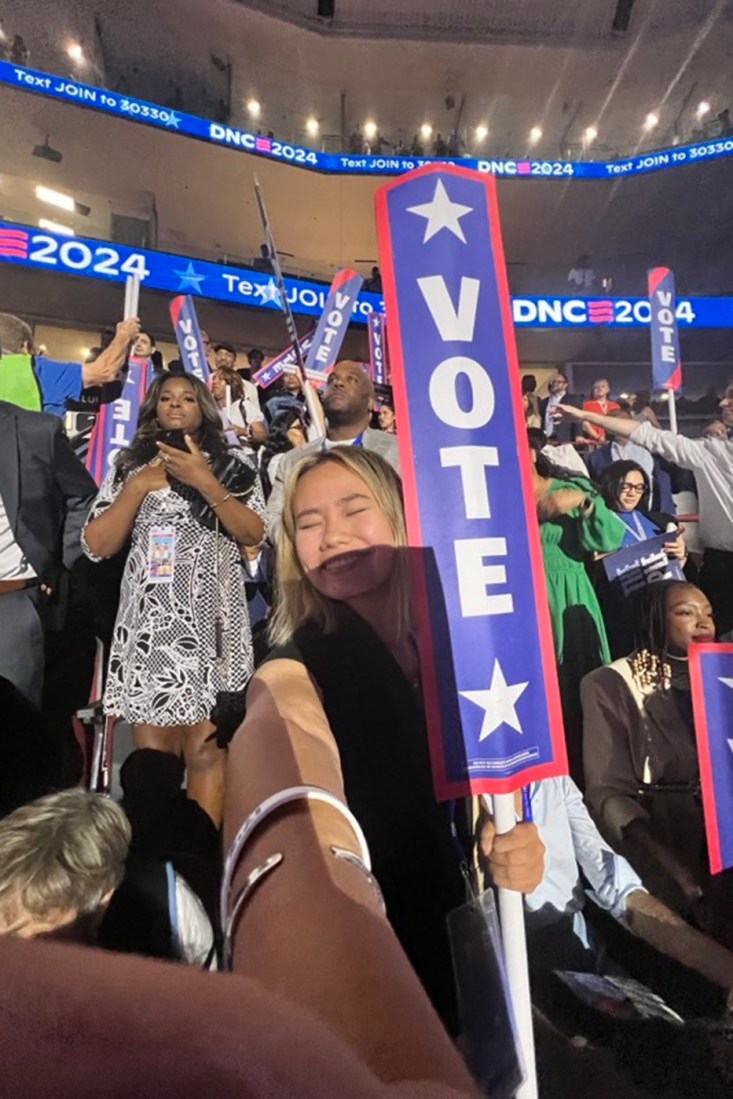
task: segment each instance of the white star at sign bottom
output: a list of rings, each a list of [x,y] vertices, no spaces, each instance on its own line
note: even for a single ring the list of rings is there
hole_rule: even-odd
[[[528,686],[528,682],[511,685],[507,683],[498,660],[495,659],[490,688],[480,691],[461,691],[460,694],[471,702],[485,710],[483,722],[478,742],[483,741],[501,725],[506,723],[518,732],[524,733],[516,711],[516,703]]]

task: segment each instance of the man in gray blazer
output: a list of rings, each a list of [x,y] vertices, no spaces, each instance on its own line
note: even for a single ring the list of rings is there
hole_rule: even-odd
[[[44,619],[64,568],[70,569],[81,556],[80,535],[97,486],[74,453],[57,416],[28,411],[0,399],[0,676],[14,684],[21,694],[35,705],[40,706],[44,665]]]
[[[400,465],[397,437],[369,427],[374,391],[373,385],[360,363],[344,360],[335,365],[324,390],[323,405],[327,420],[326,435],[286,453],[278,465],[267,509],[268,536],[272,543],[276,541],[284,500],[285,485],[294,466],[307,455],[339,445],[360,445],[382,457],[400,474]]]

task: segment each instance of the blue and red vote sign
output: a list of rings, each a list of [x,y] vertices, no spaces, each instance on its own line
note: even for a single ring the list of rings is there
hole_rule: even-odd
[[[120,397],[113,402],[101,404],[93,428],[86,460],[87,469],[97,484],[101,484],[120,450],[130,446],[135,435],[140,409],[153,374],[153,368],[148,358],[129,357],[128,370]]]
[[[400,448],[410,547],[417,547],[414,574],[415,609],[436,795],[441,799],[479,793],[507,793],[530,781],[568,772],[553,645],[494,180],[465,169],[438,164],[414,171],[378,191],[377,220]]]
[[[369,343],[371,378],[375,385],[385,386],[389,384],[389,377],[386,318],[385,314],[374,311],[367,318],[367,327]]]
[[[332,282],[324,308],[315,330],[313,341],[309,349],[305,363],[306,371],[315,370],[323,374],[329,373],[335,363],[342,344],[363,283],[363,277],[353,270],[343,269],[337,272]]]
[[[710,869],[713,874],[733,866],[733,644],[705,643],[691,646],[689,653],[689,663],[695,726],[703,800]]]
[[[193,374],[206,384],[209,380],[210,371],[193,300],[190,295],[180,295],[171,300],[169,307],[184,370]]]
[[[679,390],[682,384],[682,366],[679,347],[674,276],[672,271],[665,267],[658,267],[648,271],[648,289],[651,312],[650,327],[652,350],[653,389]]]

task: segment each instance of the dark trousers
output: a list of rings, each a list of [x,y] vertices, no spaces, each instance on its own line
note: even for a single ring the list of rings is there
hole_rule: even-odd
[[[711,603],[719,636],[729,633],[733,628],[733,552],[709,548],[705,550],[703,563],[699,578],[700,587],[704,591]]]
[[[44,630],[39,614],[38,603],[42,595],[38,586],[0,594],[0,676],[10,682],[25,699],[37,708],[41,706],[45,661]]]

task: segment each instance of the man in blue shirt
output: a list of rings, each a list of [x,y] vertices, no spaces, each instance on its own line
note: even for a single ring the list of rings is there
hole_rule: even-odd
[[[140,330],[140,324],[138,318],[131,318],[117,323],[115,335],[111,342],[93,363],[61,362],[39,355],[33,359],[33,368],[40,387],[43,411],[63,417],[68,399],[78,399],[83,389],[111,382],[126,359],[131,341],[135,339]],[[0,344],[3,354],[33,354],[33,342],[31,328],[15,315],[0,313]]]

